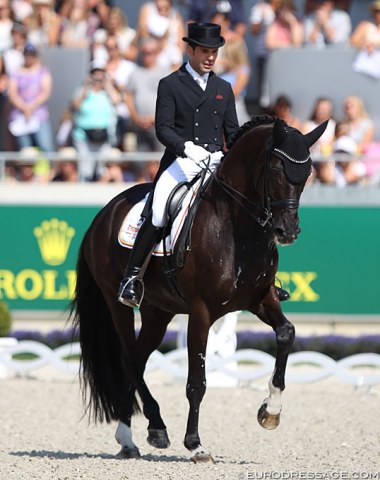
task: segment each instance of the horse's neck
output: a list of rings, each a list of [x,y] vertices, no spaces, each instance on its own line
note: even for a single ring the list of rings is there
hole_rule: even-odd
[[[255,172],[242,160],[243,156],[239,155],[233,158],[232,156],[225,160],[218,171],[216,180],[213,184],[211,193],[209,197],[215,206],[216,217],[220,221],[230,225],[233,231],[233,235],[242,238],[251,238],[256,232],[258,225],[257,218],[263,214],[262,188],[257,183],[254,177],[261,174]]]
[[[227,155],[217,171],[217,176],[229,186],[238,191],[249,198],[257,200],[261,195],[259,183],[261,178],[263,177],[262,173],[264,168],[263,153],[260,153],[258,149],[253,147],[249,148],[249,144],[247,141],[243,143],[241,142],[235,146],[231,150]]]

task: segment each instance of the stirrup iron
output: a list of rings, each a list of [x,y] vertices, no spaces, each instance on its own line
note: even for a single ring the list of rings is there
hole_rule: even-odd
[[[125,283],[120,289],[118,293],[118,301],[124,305],[134,308],[134,307],[139,308],[141,304],[144,297],[145,291],[145,286],[142,278],[137,275],[131,275]],[[137,282],[141,285],[142,291],[141,295],[138,295],[135,291],[135,289],[132,289],[135,295],[135,299],[131,298],[127,298],[123,296],[125,290],[131,282]]]

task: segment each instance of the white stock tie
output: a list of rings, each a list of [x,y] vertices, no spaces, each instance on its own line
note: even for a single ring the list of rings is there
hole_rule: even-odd
[[[194,78],[194,79],[202,89],[204,92],[205,90],[207,85],[207,81],[205,79],[199,78]]]

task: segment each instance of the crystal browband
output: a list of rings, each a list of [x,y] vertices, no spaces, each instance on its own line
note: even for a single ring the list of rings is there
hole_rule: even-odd
[[[274,148],[274,152],[275,151],[281,154],[287,158],[289,160],[294,163],[301,164],[305,163],[310,159],[310,155],[304,160],[297,160],[288,155],[287,153],[280,149],[276,148]]]

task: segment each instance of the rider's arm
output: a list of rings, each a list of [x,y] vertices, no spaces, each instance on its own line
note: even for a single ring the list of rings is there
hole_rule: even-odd
[[[231,141],[239,127],[236,110],[235,99],[232,89],[229,85],[228,87],[228,97],[227,104],[224,117],[224,126],[223,130],[226,143],[228,145]]]
[[[155,122],[156,134],[159,141],[167,148],[177,156],[184,156],[185,142],[187,139],[182,138],[176,133],[175,126],[176,105],[173,92],[167,80],[163,79],[159,83],[157,96]]]

